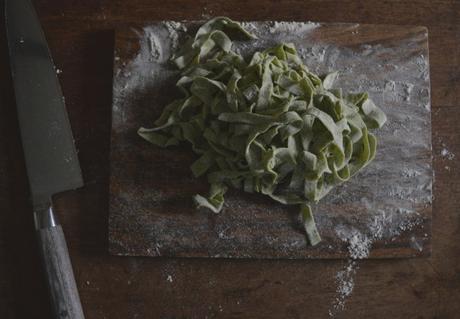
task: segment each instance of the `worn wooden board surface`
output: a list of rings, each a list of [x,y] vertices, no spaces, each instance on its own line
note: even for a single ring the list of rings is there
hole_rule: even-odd
[[[373,25],[268,22],[245,23],[246,27],[258,36],[258,41],[234,43],[237,49],[246,55],[282,41],[293,42],[307,66],[318,74],[339,70],[341,75],[335,85],[347,91],[367,91],[388,116],[388,123],[377,133],[379,144],[376,160],[350,181],[334,190],[314,207],[318,227],[324,241],[315,247],[308,246],[297,217],[297,208],[280,205],[260,195],[250,195],[237,191],[228,192],[224,211],[218,215],[194,209],[191,198],[196,193],[206,193],[207,185],[205,179],[194,179],[188,168],[195,157],[186,144],[165,150],[149,145],[135,135],[139,126],[149,126],[159,115],[164,106],[178,94],[174,86],[179,74],[167,61],[185,34],[195,32],[197,24],[161,22],[138,27],[127,27],[116,30],[112,122],[109,232],[110,253],[121,255],[258,258],[341,258],[345,257],[376,258],[407,257],[429,255],[431,251],[431,189],[432,185],[430,95],[427,31],[424,27]]]

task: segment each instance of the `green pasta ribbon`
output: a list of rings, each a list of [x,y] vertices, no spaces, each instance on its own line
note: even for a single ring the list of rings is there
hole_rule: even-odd
[[[190,166],[195,177],[206,174],[211,187],[208,196],[197,195],[193,198],[198,206],[207,208],[216,213],[221,212],[224,202],[224,195],[228,187],[264,194],[281,203],[288,205],[295,204],[300,206],[300,215],[310,244],[315,245],[321,241],[310,206],[322,198],[335,186],[346,181],[374,158],[376,150],[376,137],[368,130],[382,127],[386,120],[385,114],[371,101],[366,93],[343,95],[340,89],[332,89],[337,72],[321,77],[310,72],[300,59],[293,44],[283,43],[262,52],[256,52],[249,62],[232,50],[232,41],[229,35],[243,37],[249,40],[256,37],[243,29],[240,24],[225,17],[217,17],[201,26],[194,38],[190,38],[172,58],[173,63],[181,70],[181,76],[176,85],[183,93],[183,97],[166,106],[160,118],[154,122],[155,128],[140,128],[137,133],[152,144],[165,147],[187,140],[199,158]]]

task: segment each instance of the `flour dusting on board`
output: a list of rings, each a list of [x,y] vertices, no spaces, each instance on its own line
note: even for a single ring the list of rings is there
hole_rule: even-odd
[[[179,44],[180,34],[185,32],[188,30],[187,29],[183,23],[172,21],[164,21],[163,23],[166,28],[167,28],[168,32],[168,37],[170,38],[171,42],[171,49],[174,51],[179,48]]]
[[[140,48],[135,57],[129,62],[120,66],[115,74],[113,88],[113,104],[114,114],[123,117],[124,113],[123,104],[126,104],[126,100],[133,98],[133,95],[141,93],[150,87],[160,78],[171,76],[170,72],[159,72],[158,66],[168,62],[171,56],[178,46],[181,34],[185,34],[187,30],[186,26],[182,22],[166,21],[159,25],[145,26],[141,31],[133,30],[138,35]],[[121,59],[115,54],[114,60],[117,62]]]
[[[287,22],[281,21],[283,22],[274,21],[269,27],[269,33],[273,34],[276,33],[280,32],[287,33],[285,32],[293,33],[297,34],[307,32],[318,27],[320,25],[319,23],[307,22]]]
[[[158,38],[155,34],[149,32],[148,39],[150,47],[150,53],[153,59],[157,60],[161,58],[162,50],[161,44]]]

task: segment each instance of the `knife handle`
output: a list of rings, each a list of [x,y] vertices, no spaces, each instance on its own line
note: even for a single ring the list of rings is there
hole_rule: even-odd
[[[52,206],[34,212],[35,225],[41,257],[46,274],[51,301],[53,314],[55,319],[84,319],[84,316],[73,272],[63,231],[56,218],[53,212]]]

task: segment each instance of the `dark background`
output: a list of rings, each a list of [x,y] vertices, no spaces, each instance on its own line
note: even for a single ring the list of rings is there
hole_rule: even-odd
[[[144,258],[112,257],[107,252],[108,167],[114,27],[154,20],[200,19],[216,15],[225,15],[242,20],[285,20],[416,25],[426,25],[429,30],[432,95],[433,147],[435,175],[433,211],[433,252],[431,258],[361,261],[355,280],[356,286],[343,311],[336,318],[460,318],[460,164],[460,6],[459,0],[444,0],[282,1],[257,0],[251,1],[174,1],[122,0],[113,1],[93,0],[40,0],[35,3],[57,67],[63,71],[60,77],[86,183],[83,189],[56,196],[56,209],[65,230],[76,277],[87,319],[104,318],[328,318],[328,310],[337,295],[335,276],[347,263],[342,260],[275,261]],[[2,13],[0,31],[0,318],[49,318],[48,300],[35,245],[25,172],[9,73],[3,18]],[[455,155],[453,161],[440,155],[445,147]]]

